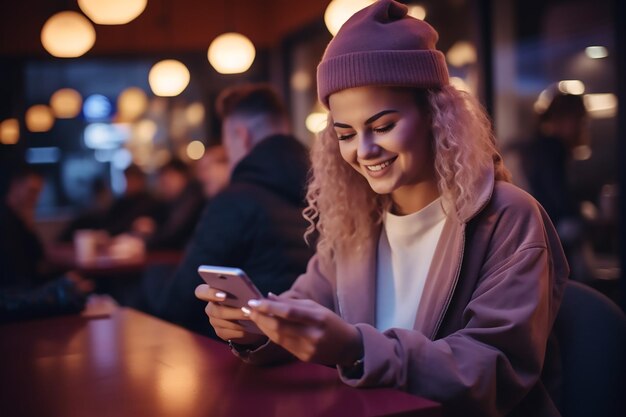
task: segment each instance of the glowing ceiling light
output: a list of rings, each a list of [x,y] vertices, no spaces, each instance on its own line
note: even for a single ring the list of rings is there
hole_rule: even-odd
[[[41,32],[41,41],[45,49],[52,55],[56,57],[67,58],[80,57],[93,47],[96,37],[95,29],[89,20],[79,13],[70,11],[65,11],[56,14],[49,18],[44,25]]]
[[[590,46],[585,49],[586,54],[589,58],[594,59],[599,59],[604,58],[608,56],[608,49],[603,46]]]
[[[217,36],[211,43],[208,49],[208,60],[217,72],[224,74],[231,74],[242,73],[248,70],[254,61],[256,53],[253,43],[246,37],[238,33],[230,32]]]
[[[80,113],[82,106],[82,98],[79,92],[70,88],[65,88],[57,90],[51,97],[50,105],[56,117],[62,119],[68,119],[76,117]]]
[[[178,61],[170,59],[161,61],[154,65],[149,72],[149,83],[152,90],[155,95],[165,97],[171,97],[179,95],[187,86],[190,80],[190,75],[189,71],[185,65]]]
[[[561,93],[566,94],[579,95],[583,94],[585,90],[585,86],[583,82],[579,80],[563,80],[558,83],[558,89]]]
[[[324,20],[327,28],[334,37],[341,27],[353,14],[366,7],[374,3],[374,0],[333,0],[328,5],[324,14]]]
[[[0,123],[0,143],[7,145],[11,145],[15,144],[19,141],[19,137],[20,133],[18,120],[15,118],[10,118],[12,119],[7,119]]]
[[[408,15],[420,20],[424,20],[426,16],[426,10],[423,6],[419,5],[408,5],[409,11],[408,10]]]
[[[81,10],[95,23],[103,25],[119,25],[128,23],[140,15],[145,9],[147,4],[147,0],[78,0],[78,4]]]
[[[50,130],[54,124],[54,116],[51,108],[46,105],[40,105],[31,106],[26,112],[25,117],[25,121],[27,129],[32,132],[45,132]]]

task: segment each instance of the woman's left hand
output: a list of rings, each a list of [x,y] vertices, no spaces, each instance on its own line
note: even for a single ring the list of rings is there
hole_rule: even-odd
[[[254,300],[250,303],[250,319],[275,343],[281,346],[303,361],[320,363],[328,365],[340,365],[349,366],[362,357],[363,351],[362,342],[360,333],[356,327],[346,322],[332,311],[310,300],[281,298],[277,296],[271,295],[268,299]]]

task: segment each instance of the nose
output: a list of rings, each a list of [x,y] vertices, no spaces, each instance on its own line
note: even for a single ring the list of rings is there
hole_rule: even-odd
[[[372,137],[368,135],[364,135],[359,138],[357,148],[357,157],[361,160],[365,160],[372,159],[376,157],[380,154],[381,150],[380,146],[376,144]]]

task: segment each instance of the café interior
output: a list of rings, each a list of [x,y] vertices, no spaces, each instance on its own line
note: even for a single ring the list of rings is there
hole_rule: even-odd
[[[75,221],[82,215],[104,210],[131,188],[128,172],[132,166],[145,178],[145,191],[158,201],[163,193],[161,175],[172,159],[184,163],[189,173],[187,180],[202,183],[203,158],[222,141],[222,126],[214,102],[224,88],[251,83],[269,83],[285,102],[294,136],[309,149],[326,126],[328,111],[317,99],[316,69],[326,47],[345,20],[374,0],[126,0],[25,0],[0,3],[0,188],[3,198],[10,191],[12,175],[26,165],[44,178],[35,200],[32,227],[57,273],[76,273],[91,282],[91,294],[82,311],[68,315],[0,321],[0,408],[16,416],[181,415],[443,415],[439,403],[386,388],[362,391],[342,386],[328,368],[299,364],[264,372],[244,366],[221,344],[156,317],[149,304],[159,280],[165,280],[185,257],[185,244],[155,249],[130,237],[127,231],[109,232]],[[582,361],[570,375],[578,397],[562,415],[608,415],[618,408],[600,405],[615,402],[615,384],[623,384],[626,376],[611,369],[614,360],[625,363],[623,313],[626,308],[624,193],[621,189],[626,177],[626,106],[618,105],[626,99],[626,5],[621,0],[402,0],[412,16],[430,23],[440,33],[436,48],[444,53],[452,86],[476,97],[490,116],[498,146],[515,184],[534,196],[523,151],[539,132],[541,118],[556,96],[581,97],[586,111],[578,142],[568,154],[564,176],[576,221],[556,227],[563,242],[575,241],[575,249],[567,253],[572,280],[592,289],[610,312],[607,317],[578,304],[578,319],[592,330],[571,339],[609,364],[605,366]],[[594,384],[577,381],[585,371]],[[7,256],[29,256],[8,251]]]

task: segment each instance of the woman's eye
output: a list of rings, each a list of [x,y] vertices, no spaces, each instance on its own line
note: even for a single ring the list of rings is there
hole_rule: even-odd
[[[390,124],[382,126],[383,127],[373,128],[372,130],[377,133],[385,133],[390,131],[394,128],[396,124],[394,123],[390,123]]]
[[[347,140],[355,136],[355,134],[354,133],[346,134],[341,134],[337,133],[338,140],[343,141],[343,140]]]

